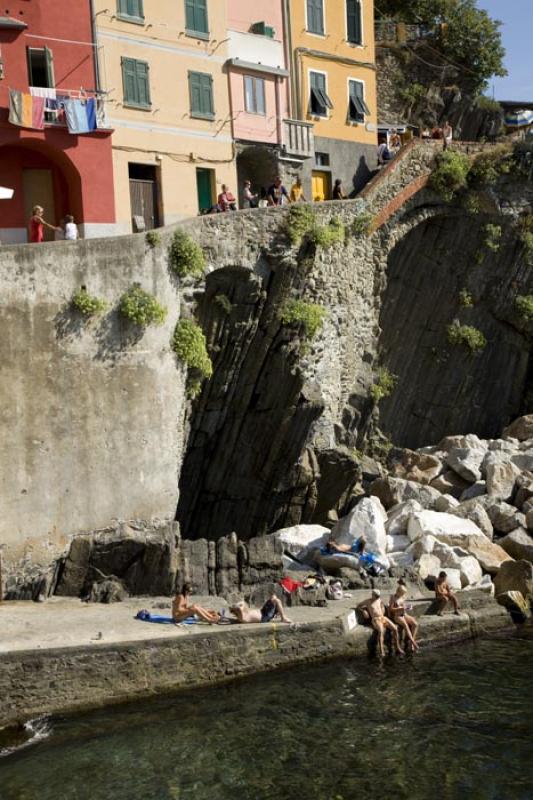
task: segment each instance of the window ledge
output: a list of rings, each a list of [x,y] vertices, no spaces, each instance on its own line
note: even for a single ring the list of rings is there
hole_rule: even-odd
[[[151,111],[152,109],[151,103],[150,105],[137,104],[133,102],[128,101],[124,101],[123,103],[123,107],[138,110],[147,111]]]
[[[358,48],[363,49],[365,46],[363,42],[353,42],[349,40],[346,40],[347,45],[353,48]]]
[[[191,112],[190,116],[194,119],[199,119],[209,121],[214,121],[215,119],[215,115],[213,114],[204,114],[200,112]]]
[[[327,34],[324,32],[319,32],[306,29],[306,33],[310,35],[325,39],[327,38]]]
[[[210,32],[202,32],[186,29],[185,34],[189,37],[198,39],[206,41],[209,41],[210,37]]]
[[[145,19],[143,18],[125,15],[126,14],[117,14],[117,19],[121,21],[142,26],[146,25],[145,24]]]

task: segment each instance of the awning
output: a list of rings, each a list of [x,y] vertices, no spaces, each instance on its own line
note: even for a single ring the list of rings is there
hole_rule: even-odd
[[[364,99],[357,95],[353,94],[350,97],[350,103],[353,108],[351,110],[358,114],[365,115],[370,115],[370,111]]]
[[[15,190],[0,186],[0,200],[3,199],[10,199],[14,196],[14,191]]]
[[[321,89],[317,88],[311,88],[311,95],[317,106],[325,109],[329,108],[332,109],[333,105],[329,97],[325,91]]]
[[[0,16],[0,29],[20,30],[24,30],[28,27],[26,23],[20,20],[5,16]]]
[[[505,125],[508,127],[524,127],[533,124],[533,110],[525,109],[518,109],[514,111],[507,111],[505,115]]]

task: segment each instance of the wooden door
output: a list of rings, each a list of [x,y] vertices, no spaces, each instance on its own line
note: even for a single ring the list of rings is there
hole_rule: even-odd
[[[144,230],[150,230],[158,227],[157,186],[155,179],[144,179],[130,178],[130,191],[132,218],[136,221],[144,219]],[[134,226],[134,230],[140,227],[137,222]]]
[[[43,169],[23,169],[23,186],[25,217],[27,224],[32,214],[33,207],[36,205],[42,206],[44,210],[43,216],[46,221],[53,225],[57,224],[54,194],[52,170]],[[44,237],[45,241],[54,241],[54,231],[44,227]]]
[[[329,200],[331,197],[331,179],[329,173],[320,171],[313,171],[312,176],[312,199],[315,201],[320,201]]]

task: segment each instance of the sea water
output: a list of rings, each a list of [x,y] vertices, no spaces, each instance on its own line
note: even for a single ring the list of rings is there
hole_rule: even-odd
[[[23,741],[4,743],[4,755],[0,760],[0,800],[296,800],[368,800],[372,798],[422,800],[527,800],[533,799],[533,638],[494,638],[423,652],[407,659],[339,661],[264,675],[204,690],[198,690],[133,705],[113,707],[74,717],[60,717],[32,721]]]

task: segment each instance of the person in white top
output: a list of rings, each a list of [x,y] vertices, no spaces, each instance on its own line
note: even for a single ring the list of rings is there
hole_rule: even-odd
[[[74,221],[74,217],[71,215],[67,215],[65,218],[64,236],[64,240],[75,241],[79,238],[77,226]]]
[[[450,121],[446,121],[444,126],[442,130],[443,138],[443,147],[446,151],[451,144],[453,139],[453,129],[449,122]]]
[[[243,208],[247,209],[250,208],[256,208],[258,195],[251,192],[251,183],[248,179],[244,183],[243,195],[244,199],[243,204]]]

